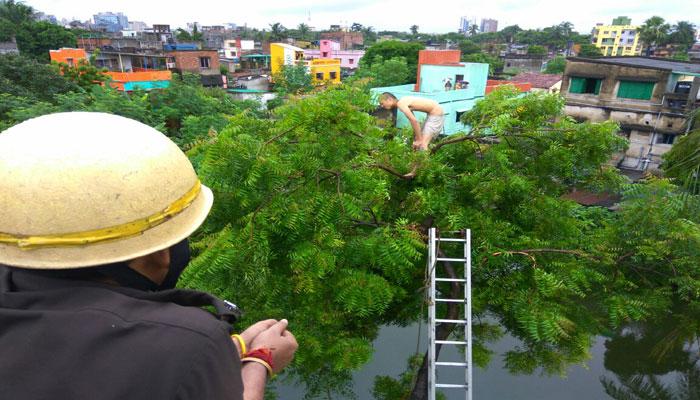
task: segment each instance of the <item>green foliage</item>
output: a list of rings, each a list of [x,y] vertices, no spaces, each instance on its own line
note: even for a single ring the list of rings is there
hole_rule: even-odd
[[[408,366],[406,371],[400,374],[397,380],[389,376],[379,376],[375,377],[372,393],[375,400],[389,400],[408,399],[416,379],[416,375],[421,365],[423,356],[416,353],[408,359]],[[442,400],[447,398],[442,392],[436,392],[437,399]]]
[[[694,194],[700,194],[700,129],[697,129],[685,136],[680,137],[668,153],[664,154],[664,161],[662,166],[667,176]]]
[[[60,74],[56,66],[39,63],[35,60],[24,56],[8,54],[6,55],[0,55],[0,93],[21,97],[33,100],[40,100],[49,101],[57,94],[63,94],[72,91],[76,91],[80,90],[79,86]]]
[[[107,70],[104,68],[98,68],[85,60],[80,60],[77,65],[73,66],[63,63],[57,63],[53,62],[58,68],[61,74],[67,79],[73,82],[84,89],[88,89],[95,85],[106,81],[109,79],[108,75],[104,74]]]
[[[599,57],[603,56],[601,49],[592,44],[588,43],[583,43],[585,44],[580,44],[580,49],[578,53],[578,56],[583,57]]]
[[[668,38],[668,43],[679,45],[687,49],[691,48],[695,42],[696,32],[695,25],[687,21],[679,21],[671,28],[671,32]]]
[[[462,61],[480,63],[485,63],[489,64],[489,76],[492,76],[503,69],[504,65],[504,61],[500,58],[484,53],[473,53],[462,57]]]
[[[548,74],[563,74],[565,70],[566,64],[566,58],[562,56],[558,56],[548,61],[546,66],[544,72]]]
[[[547,54],[547,50],[545,47],[538,45],[531,45],[529,46],[528,47],[527,54],[533,56],[544,56]]]
[[[424,48],[423,44],[412,42],[403,42],[391,40],[377,43],[367,48],[364,55],[360,61],[360,67],[371,67],[375,60],[381,62],[385,60],[389,60],[399,57],[405,58],[411,77],[416,75],[418,59],[418,52]],[[377,55],[381,57],[378,60]]]
[[[275,84],[274,88],[277,93],[281,96],[290,94],[294,95],[306,93],[313,89],[312,78],[306,66],[302,64],[296,65],[286,65],[282,66],[281,71],[274,76],[274,80]]]
[[[645,21],[643,25],[639,29],[640,40],[647,46],[647,52],[651,48],[668,42],[669,36],[670,26],[662,17],[654,16]]]
[[[473,42],[469,40],[462,40],[459,44],[459,48],[463,56],[476,53],[480,53],[481,51],[481,47]]]
[[[407,84],[414,80],[414,76],[411,75],[410,70],[405,58],[401,57],[396,57],[388,60],[384,60],[379,55],[369,67],[362,67],[355,73],[354,79],[369,79],[369,87],[382,87]]]

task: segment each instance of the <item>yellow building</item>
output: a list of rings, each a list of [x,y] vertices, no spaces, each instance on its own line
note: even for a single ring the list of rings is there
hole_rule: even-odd
[[[314,59],[309,61],[309,67],[313,82],[316,84],[327,83],[340,83],[341,79],[340,75],[341,69],[339,59]]]
[[[302,48],[283,43],[272,43],[270,46],[270,56],[271,54],[270,64],[271,72],[273,75],[281,71],[283,65],[296,65],[300,63],[304,64],[304,52]]]
[[[641,44],[639,38],[639,27],[631,24],[631,19],[624,17],[619,17],[614,19],[612,25],[597,24],[592,33],[592,44],[599,48],[604,56],[630,56],[641,55]]]

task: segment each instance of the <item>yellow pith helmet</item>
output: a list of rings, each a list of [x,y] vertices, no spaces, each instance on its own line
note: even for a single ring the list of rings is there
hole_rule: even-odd
[[[170,247],[187,237],[201,225],[211,208],[213,196],[209,189],[201,184],[188,158],[171,140],[153,128],[133,120],[105,113],[73,112],[46,115],[23,122],[0,133],[0,264],[27,268],[58,269],[93,266],[128,260]]]

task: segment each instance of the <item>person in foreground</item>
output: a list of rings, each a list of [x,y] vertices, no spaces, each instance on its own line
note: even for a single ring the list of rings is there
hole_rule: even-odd
[[[240,315],[236,305],[203,292],[174,288],[190,258],[187,238],[203,223],[213,203],[212,191],[200,183],[187,157],[165,135],[139,122],[105,113],[57,113],[25,121],[0,133],[0,357],[1,398],[30,400],[35,399],[208,399],[255,400],[264,398],[265,381],[290,363],[298,346],[284,319],[260,321],[239,334],[234,334],[231,323]]]
[[[408,96],[397,99],[392,93],[386,92],[379,97],[380,105],[387,110],[396,109],[402,111],[409,121],[414,132],[414,138],[412,146],[414,150],[427,150],[430,141],[442,133],[445,119],[444,112],[441,106],[433,100]],[[422,128],[415,115],[414,111],[426,112],[427,116]]]

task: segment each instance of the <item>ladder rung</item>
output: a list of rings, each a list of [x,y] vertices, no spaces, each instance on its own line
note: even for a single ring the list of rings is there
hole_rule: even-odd
[[[467,363],[463,362],[436,362],[435,364],[439,366],[444,366],[463,367],[467,367],[468,365]]]
[[[466,279],[460,278],[435,278],[435,281],[442,282],[462,282],[462,283],[466,282]]]
[[[445,323],[462,324],[466,324],[467,322],[468,321],[464,320],[446,319],[435,319],[435,322],[438,323]]]
[[[440,340],[435,340],[435,343],[438,344],[446,344],[461,345],[465,345],[468,343],[464,341]]]
[[[438,238],[435,240],[442,242],[466,242],[466,240],[465,239],[451,238]]]
[[[436,258],[436,261],[455,262],[464,262],[468,261],[466,259],[452,258],[438,258],[440,257]]]
[[[468,385],[464,384],[444,384],[436,383],[436,388],[464,388],[464,389],[468,388]]]
[[[437,302],[460,303],[464,303],[467,301],[464,299],[444,299],[436,298],[435,301]]]

